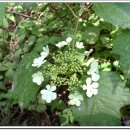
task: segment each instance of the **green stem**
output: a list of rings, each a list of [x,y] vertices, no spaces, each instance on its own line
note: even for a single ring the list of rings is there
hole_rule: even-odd
[[[72,48],[73,50],[75,45],[76,39],[76,38],[78,27],[79,23],[79,19],[77,19],[75,31],[74,35],[74,39],[72,44]]]

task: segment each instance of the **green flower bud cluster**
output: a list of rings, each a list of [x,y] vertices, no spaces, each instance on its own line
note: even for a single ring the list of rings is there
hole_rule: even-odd
[[[74,50],[69,49],[68,51],[64,51],[64,52],[59,51],[57,54],[53,54],[52,59],[53,57],[53,64],[49,64],[46,69],[46,75],[47,75],[51,78],[52,82],[58,86],[65,85],[69,86],[69,89],[74,90],[72,89],[76,89],[74,88],[80,85],[78,84],[81,84],[81,82],[78,78],[77,75],[81,75],[80,76],[83,74],[84,68],[81,63],[79,59],[76,57],[78,54],[78,52],[77,51],[73,49]]]
[[[79,87],[81,83],[81,82],[78,78],[76,74],[76,73],[72,75],[71,75],[69,80],[68,81],[69,90],[73,90],[77,88],[75,87]]]
[[[81,63],[80,62],[77,58],[76,55],[77,57],[77,51],[73,49],[73,50],[66,51],[63,53],[64,52],[60,52],[54,56],[53,57],[55,61],[55,64],[56,62],[59,66],[60,67],[61,65],[61,69],[64,70],[64,74],[68,74],[69,72],[69,74],[76,73],[77,72],[82,73]]]

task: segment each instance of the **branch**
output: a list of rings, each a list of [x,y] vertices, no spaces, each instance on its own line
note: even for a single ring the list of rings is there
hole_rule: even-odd
[[[45,110],[44,112],[47,118],[49,125],[50,127],[51,125],[51,123],[49,117],[46,112]]]
[[[22,16],[27,18],[31,18],[32,17],[25,14],[16,12],[17,11],[7,11],[4,13],[10,13]]]
[[[65,3],[69,10],[70,10],[74,17],[79,19],[79,18],[74,12],[70,6],[66,3]]]

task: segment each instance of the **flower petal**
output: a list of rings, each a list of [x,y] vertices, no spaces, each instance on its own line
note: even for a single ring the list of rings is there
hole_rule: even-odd
[[[51,91],[51,87],[48,83],[46,86],[47,90]]]
[[[92,93],[93,95],[97,95],[98,93],[98,89],[92,89]]]
[[[72,40],[71,36],[70,38],[69,36],[66,40],[67,43],[70,43]]]
[[[46,62],[46,59],[45,61],[43,57],[37,57],[39,58],[35,58],[33,62],[32,66],[35,67],[39,68],[42,64]]]
[[[75,104],[75,100],[73,99],[69,101],[71,105],[74,105]]]
[[[50,90],[53,91],[57,90],[56,89],[56,86],[51,86]]]
[[[69,99],[73,99],[74,97],[73,93],[72,95],[71,93],[68,97]]]
[[[83,90],[87,90],[87,86],[85,84],[82,86]]]
[[[46,93],[47,90],[44,89],[39,92],[42,94],[42,95]]]
[[[67,43],[66,41],[61,41],[63,42],[59,42],[58,44],[55,45],[60,48],[68,44]]]
[[[51,96],[52,100],[55,100],[57,98],[57,94],[53,92],[51,95],[52,97]]]
[[[87,56],[89,56],[93,51],[93,49],[88,50],[90,51],[86,51],[83,53]]]
[[[60,42],[63,44],[61,45],[67,45],[67,42],[65,41]]]
[[[80,106],[81,102],[78,100],[76,100],[75,103],[76,106]]]
[[[93,72],[99,73],[98,72],[98,62],[97,61],[93,61],[90,66],[90,70]]]
[[[81,95],[79,95],[77,96],[78,100],[82,100],[81,101],[83,100],[83,96]]]
[[[92,79],[91,78],[87,78],[86,81],[87,86],[88,86],[92,83]]]
[[[94,82],[91,84],[92,88],[98,88],[99,84],[98,82]]]
[[[91,58],[87,61],[86,66],[89,66],[94,60],[94,58]]]
[[[87,90],[86,94],[88,97],[92,97],[92,93],[91,90]]]
[[[51,103],[52,100],[51,97],[47,97],[49,98],[46,98],[46,102],[49,103]]]
[[[94,81],[98,81],[100,79],[100,75],[95,73],[91,73],[93,74],[91,75],[92,77],[93,82]]]

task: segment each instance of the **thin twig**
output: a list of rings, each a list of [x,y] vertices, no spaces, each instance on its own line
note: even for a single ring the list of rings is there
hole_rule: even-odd
[[[19,108],[19,106],[17,106],[16,110],[14,112],[11,116],[11,118],[13,118],[18,110]]]
[[[45,110],[44,112],[47,118],[49,125],[50,127],[51,125],[51,123],[49,117],[46,112]]]
[[[2,108],[0,107],[1,112],[3,119],[6,123],[8,125],[9,125],[8,121],[7,121],[5,116],[4,115]]]
[[[93,4],[94,3],[90,3],[86,9],[88,12],[88,10]]]
[[[74,17],[79,19],[79,18],[74,12],[70,6],[66,3],[65,2],[66,5],[69,9],[73,15]]]
[[[17,11],[7,11],[4,13],[10,13],[22,16],[27,18],[31,18],[32,17],[25,14],[16,12]]]

